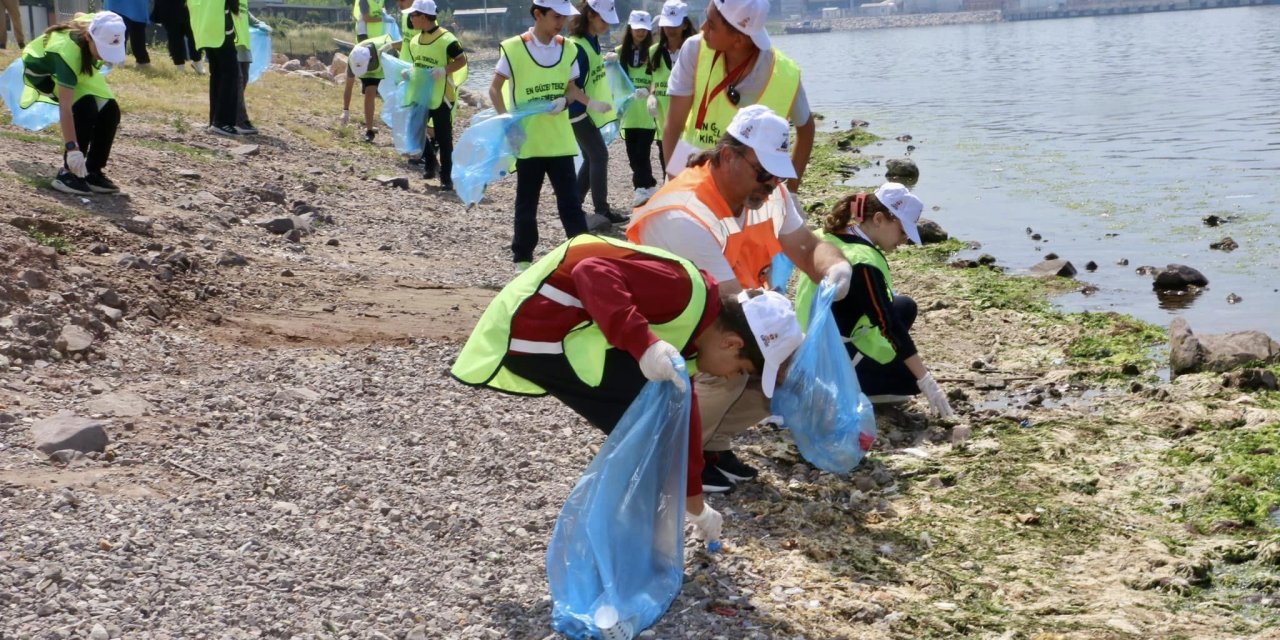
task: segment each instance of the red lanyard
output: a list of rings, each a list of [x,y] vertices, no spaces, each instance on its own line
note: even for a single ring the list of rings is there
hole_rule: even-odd
[[[695,129],[703,129],[709,102],[731,85],[737,82],[739,78],[756,59],[758,52],[727,74],[722,81],[709,92],[705,92],[706,86],[704,82],[704,92],[695,123]],[[716,50],[711,67],[713,71],[720,57],[720,52]],[[707,83],[711,82],[709,77]]]

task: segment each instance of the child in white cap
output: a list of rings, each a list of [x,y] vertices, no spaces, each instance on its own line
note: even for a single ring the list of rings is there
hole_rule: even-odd
[[[658,148],[659,161],[664,171],[666,170],[662,147],[663,132],[670,103],[668,92],[668,82],[684,42],[698,33],[688,15],[688,5],[680,0],[667,0],[655,21],[658,33],[658,42],[653,46],[649,56],[649,70],[652,76],[653,88],[647,104],[648,111],[655,119],[655,143]]]
[[[58,104],[60,113],[60,130],[64,146],[64,164],[52,183],[54,189],[66,193],[85,196],[97,193],[118,193],[120,188],[103,174],[119,124],[120,109],[99,68],[101,64],[120,65],[124,63],[126,26],[122,18],[115,13],[104,11],[91,14],[81,14],[71,21],[53,26],[29,43],[23,52],[24,82],[31,90],[22,97],[25,105],[38,100]]]
[[[618,119],[604,65],[606,61],[617,61],[617,54],[613,52],[602,53],[599,38],[619,22],[614,0],[585,0],[577,6],[578,14],[569,18],[568,39],[578,45],[577,64],[579,75],[575,82],[591,100],[586,104],[569,104],[568,111],[575,138],[584,160],[577,174],[577,193],[585,208],[586,198],[590,195],[593,213],[587,216],[588,227],[593,230],[627,222],[626,214],[612,210],[608,202],[608,152],[601,129]]]
[[[911,298],[895,293],[885,255],[908,242],[921,243],[917,226],[924,204],[902,184],[886,182],[873,193],[853,193],[838,201],[824,220],[824,239],[841,249],[854,270],[848,296],[833,303],[832,313],[842,334],[850,337],[846,344],[862,389],[875,404],[901,402],[918,393],[924,394],[933,413],[944,418],[953,415],[947,397],[923,362],[909,333],[917,314],[917,305]],[[797,309],[803,323],[807,322],[816,287],[811,279],[802,276],[797,292]]]
[[[348,60],[343,99],[343,109],[340,121],[345,126],[349,121],[349,110],[354,82],[359,78],[363,100],[363,110],[365,130],[364,139],[366,143],[373,143],[376,134],[374,113],[375,101],[378,86],[384,76],[379,53],[392,44],[391,36],[384,34],[361,41],[353,48]]]
[[[650,62],[651,51],[653,46],[652,21],[648,11],[632,11],[621,43],[615,50],[619,63],[635,88],[635,93],[620,116],[620,128],[632,174],[632,182],[634,190],[633,207],[643,204],[657,189],[657,182],[652,172],[651,150],[655,136],[656,120],[647,103],[653,87],[653,78]]]

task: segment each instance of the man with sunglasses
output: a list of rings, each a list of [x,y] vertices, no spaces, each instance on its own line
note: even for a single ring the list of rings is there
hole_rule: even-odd
[[[783,180],[797,177],[789,152],[790,124],[764,105],[749,105],[738,111],[715,146],[692,157],[688,168],[662,187],[646,204],[634,210],[627,234],[631,242],[663,249],[690,261],[716,279],[722,294],[767,286],[773,256],[783,252],[798,268],[816,282],[828,279],[838,287],[837,298],[846,296],[853,269],[837,247],[818,238],[807,226]],[[744,374],[725,378],[695,376],[703,434],[704,451],[703,490],[708,493],[730,491],[734,482],[755,478],[757,471],[739,460],[730,449],[731,438],[772,413],[758,378]]]
[[[700,33],[684,42],[668,83],[669,109],[663,132],[663,154],[668,173],[674,176],[684,169],[689,156],[715,145],[738,109],[755,104],[765,105],[796,125],[796,146],[792,161],[795,176],[787,179],[789,186],[794,192],[808,164],[816,128],[801,81],[800,69],[793,61],[772,46],[766,27],[769,11],[769,0],[711,0]]]

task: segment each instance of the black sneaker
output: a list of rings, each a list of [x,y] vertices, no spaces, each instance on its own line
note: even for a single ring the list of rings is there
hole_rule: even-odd
[[[371,144],[373,143],[376,135],[376,130],[372,129],[367,129],[364,136],[364,141]]]
[[[440,190],[450,192],[454,190],[453,183],[449,182],[442,181],[441,183]]]
[[[708,460],[703,469],[701,476],[702,490],[704,494],[713,493],[723,493],[731,491],[733,487],[733,482],[712,465]]]
[[[230,125],[210,125],[208,130],[212,133],[230,137],[236,137],[240,135],[234,126]]]
[[[600,214],[614,224],[623,224],[630,221],[630,216],[613,210],[610,210]]]
[[[758,475],[758,470],[742,462],[731,450],[710,453],[715,457],[709,462],[729,479],[736,482],[755,479]]]
[[[246,121],[241,125],[236,125],[234,128],[239,135],[258,135],[259,131],[250,121]]]
[[[407,161],[410,166],[425,166],[425,162],[424,157],[420,156],[418,157],[412,158]]]
[[[119,193],[120,189],[114,182],[101,173],[90,173],[85,180],[88,186],[94,193],[107,194]]]
[[[58,173],[50,185],[57,191],[68,194],[86,196],[94,194],[86,180],[75,175],[64,169]]]

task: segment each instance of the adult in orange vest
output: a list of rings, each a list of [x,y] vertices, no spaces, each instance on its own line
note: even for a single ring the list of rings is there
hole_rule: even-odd
[[[700,34],[685,42],[669,80],[667,91],[670,103],[663,134],[663,152],[668,174],[674,176],[683,170],[689,157],[716,144],[737,109],[760,103],[792,122],[796,128],[796,143],[792,159],[795,177],[788,179],[788,186],[795,192],[806,169],[812,149],[816,128],[800,78],[800,68],[772,45],[765,27],[769,12],[769,0],[711,0]]]
[[[645,205],[635,210],[627,234],[632,242],[662,248],[694,263],[719,281],[722,294],[767,285],[772,257],[781,252],[815,282],[828,279],[838,287],[838,299],[847,294],[853,269],[838,248],[820,239],[807,227],[783,181],[796,176],[788,151],[789,123],[764,106],[754,105],[739,110],[719,142],[711,149],[695,156],[687,170],[661,188]],[[718,379],[701,376],[695,378],[703,430],[705,465],[703,476],[704,492],[729,491],[733,482],[753,478],[757,472],[736,458],[730,447],[732,437],[770,415],[769,404],[759,380],[744,375]]]

